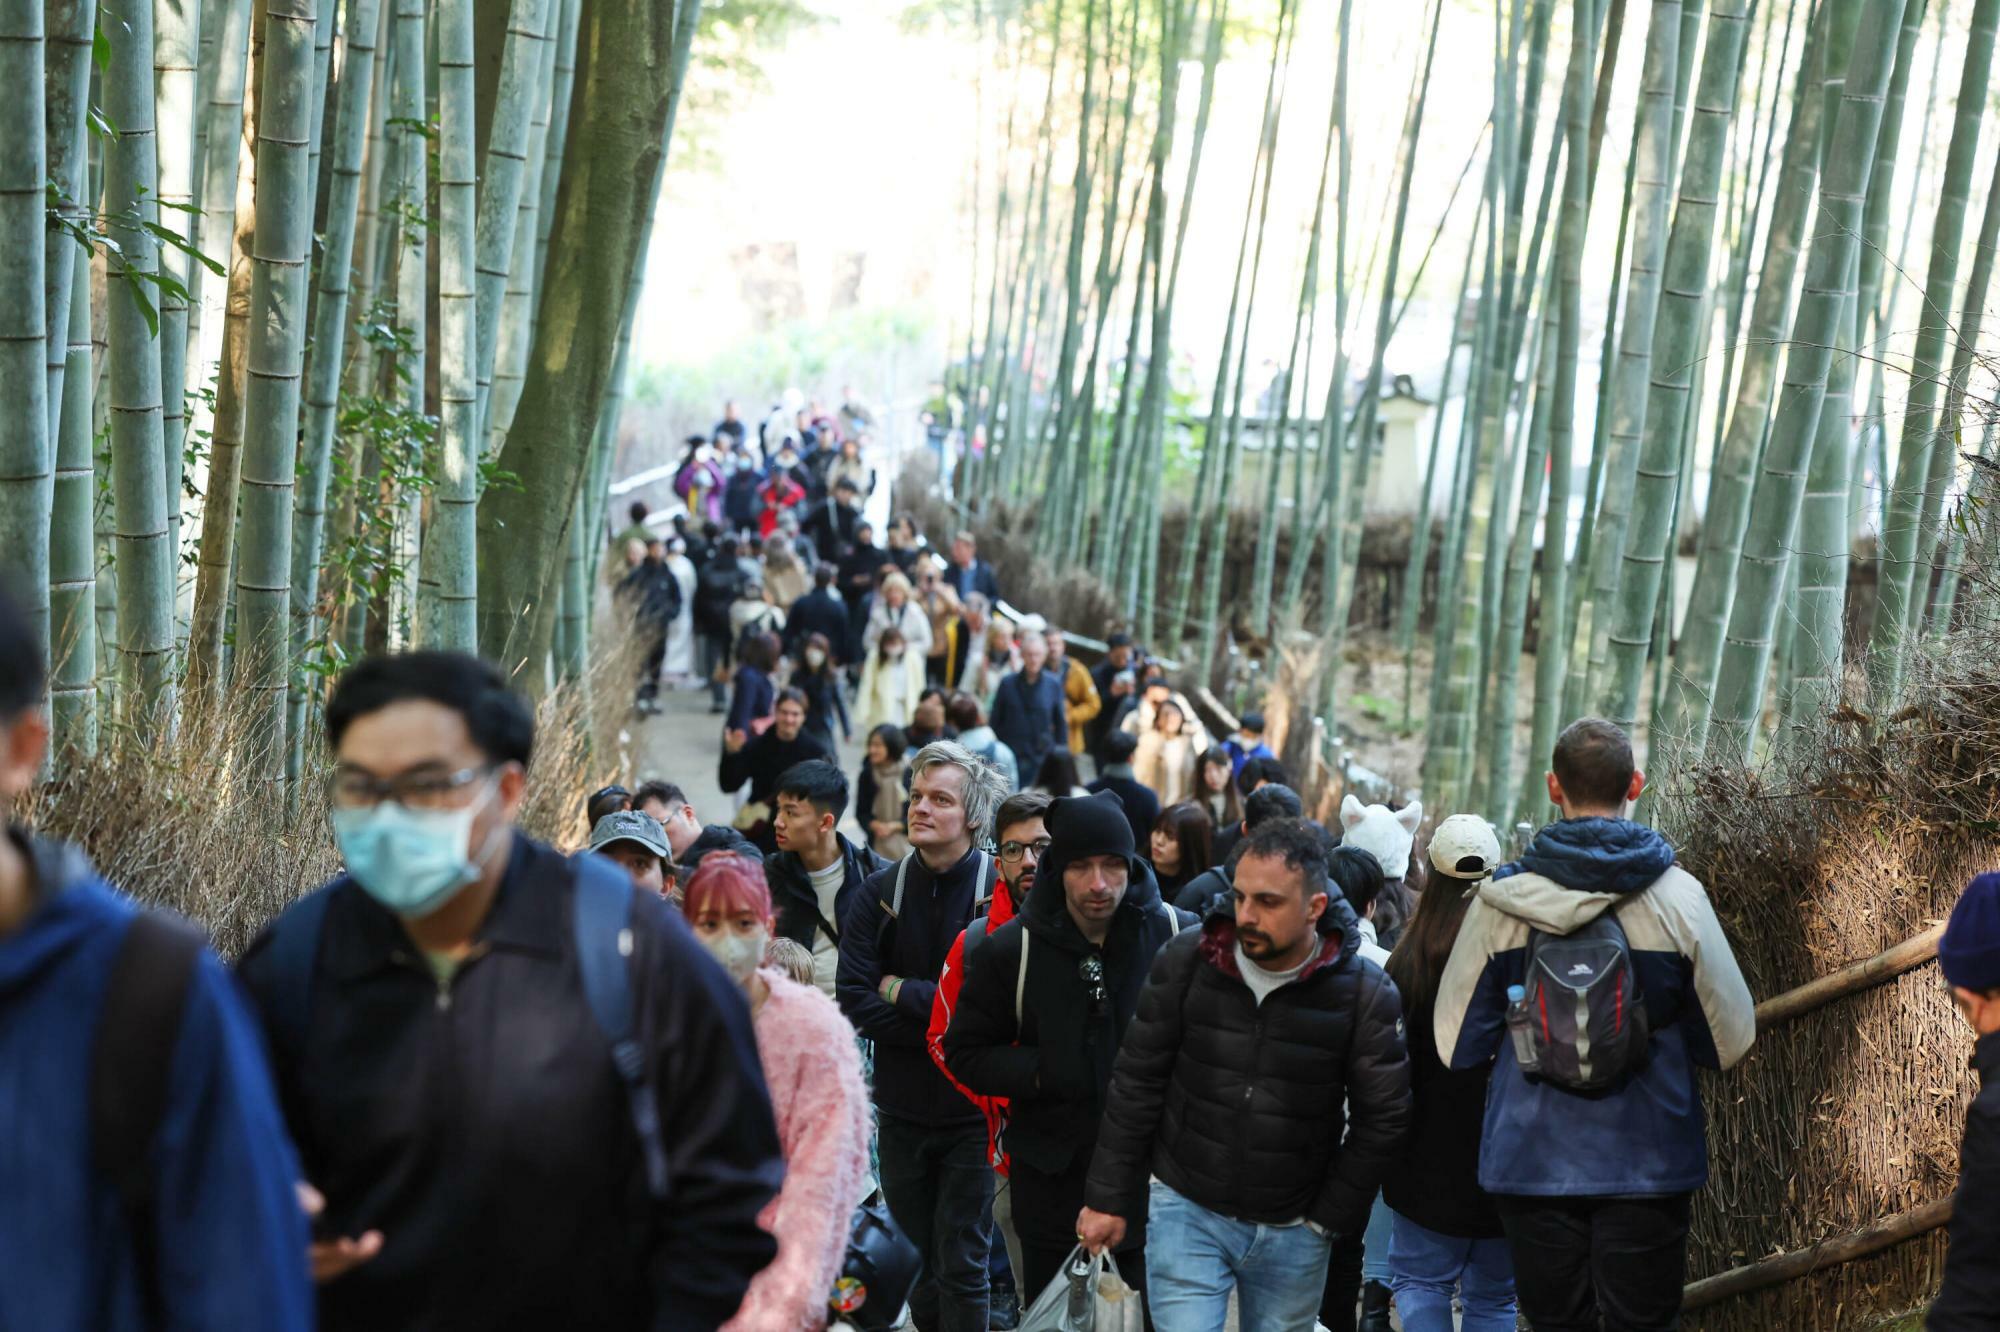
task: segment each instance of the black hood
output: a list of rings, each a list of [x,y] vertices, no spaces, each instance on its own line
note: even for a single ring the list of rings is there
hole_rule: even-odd
[[[1037,863],[1034,881],[1027,900],[1018,910],[1024,928],[1071,952],[1085,952],[1089,946],[1068,913],[1062,879],[1069,857],[1053,855]],[[1128,857],[1128,888],[1118,910],[1118,917],[1130,914],[1138,918],[1157,910],[1162,896],[1150,864],[1136,857]]]

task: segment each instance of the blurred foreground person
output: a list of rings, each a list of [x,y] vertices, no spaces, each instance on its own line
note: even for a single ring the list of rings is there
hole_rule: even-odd
[[[783,1190],[764,1207],[758,1223],[778,1241],[777,1259],[755,1277],[728,1332],[820,1332],[827,1324],[829,1298],[845,1257],[852,1211],[866,1191],[870,1121],[868,1099],[852,1029],[830,998],[781,974],[763,962],[775,928],[772,898],[759,863],[726,852],[708,857],[687,885],[686,914],[695,935],[743,990],[751,1005],[758,1053],[772,1097],[785,1167]],[[682,1261],[700,1261],[699,1248]]]
[[[192,925],[139,908],[105,883],[79,849],[9,825],[0,831],[0,1068],[7,1070],[0,1108],[0,1246],[8,1264],[0,1288],[0,1328],[135,1332],[253,1328],[303,1332],[313,1326],[312,1292],[303,1253],[308,1228],[294,1188],[299,1166],[285,1135],[255,1024],[227,974]],[[16,603],[0,588],[0,808],[33,786],[48,744],[41,647]]]
[[[712,1329],[730,1317],[776,1247],[757,1221],[783,1173],[777,1137],[744,996],[659,895],[635,891],[626,872],[601,855],[564,856],[516,831],[534,735],[533,713],[492,666],[460,653],[417,652],[364,659],[341,677],[326,706],[333,830],[348,872],[293,905],[255,941],[239,967],[273,1055],[280,1095],[308,1180],[325,1198],[312,1250],[322,1328],[360,1332],[588,1328]]]
[[[1991,1332],[2000,1326],[2000,874],[1986,872],[1973,879],[1952,912],[1939,946],[1940,969],[1960,1010],[1976,1035],[1972,1061],[1983,1087],[1968,1109],[1958,1186],[1954,1196],[1943,1285],[1926,1321],[1927,1332]]]

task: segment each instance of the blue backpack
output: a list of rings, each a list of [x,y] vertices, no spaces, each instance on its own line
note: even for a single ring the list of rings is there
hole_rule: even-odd
[[[630,924],[634,888],[626,870],[604,857],[582,852],[569,860],[576,872],[572,924],[584,996],[606,1040],[626,1093],[630,1117],[642,1149],[649,1193],[655,1201],[665,1200],[668,1189],[667,1159],[656,1098],[643,1048],[638,1041],[628,960],[634,948]],[[276,927],[270,945],[272,971],[282,982],[268,1020],[287,1048],[300,1049],[309,1028],[313,982],[327,907],[334,893],[352,879],[343,875],[301,899]]]

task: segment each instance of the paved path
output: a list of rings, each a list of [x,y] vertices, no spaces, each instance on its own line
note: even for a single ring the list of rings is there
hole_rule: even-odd
[[[656,778],[679,784],[705,823],[729,823],[735,804],[719,789],[717,769],[722,747],[722,717],[709,713],[707,694],[702,689],[662,690],[661,698],[665,711],[652,718],[632,717],[625,728],[634,783]],[[859,771],[863,750],[858,743],[839,745],[839,764],[851,783]],[[851,839],[859,834],[850,813],[841,828]]]

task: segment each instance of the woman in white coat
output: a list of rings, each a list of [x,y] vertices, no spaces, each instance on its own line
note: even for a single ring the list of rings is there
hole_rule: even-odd
[[[923,608],[914,601],[911,582],[904,575],[897,573],[884,578],[874,598],[864,633],[864,649],[871,655],[884,631],[892,627],[899,631],[910,654],[920,663],[928,656],[932,642],[930,622]],[[906,716],[898,720],[900,725],[909,721]]]
[[[693,619],[696,579],[696,571],[685,553],[685,543],[679,536],[668,541],[666,567],[680,588],[680,611],[667,627],[663,670],[670,686],[676,686],[692,679],[696,670]]]
[[[1158,705],[1151,727],[1141,734],[1133,761],[1134,777],[1157,795],[1163,809],[1189,799],[1193,789],[1198,737],[1190,731],[1181,706],[1170,699]]]

